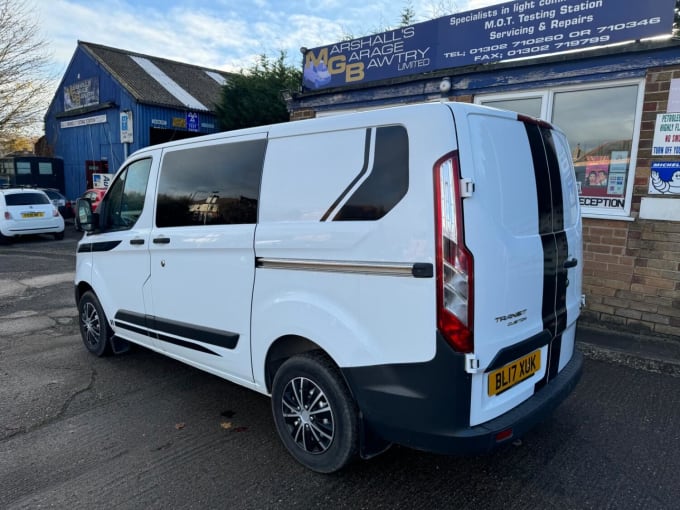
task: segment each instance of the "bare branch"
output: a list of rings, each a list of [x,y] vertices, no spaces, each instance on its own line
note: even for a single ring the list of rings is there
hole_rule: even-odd
[[[51,54],[46,40],[41,37],[39,21],[36,15],[37,9],[31,0],[0,0],[0,144],[6,144],[11,140],[33,129],[41,121],[48,103],[52,77],[50,73]]]

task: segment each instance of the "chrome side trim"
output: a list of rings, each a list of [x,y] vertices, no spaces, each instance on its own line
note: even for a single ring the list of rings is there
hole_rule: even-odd
[[[282,259],[272,258],[257,258],[255,267],[269,269],[282,269],[308,271],[329,272],[336,272],[371,275],[381,275],[407,277],[414,277],[413,271],[414,264],[402,263],[391,263],[387,262],[383,263],[373,262],[351,262],[315,260]]]

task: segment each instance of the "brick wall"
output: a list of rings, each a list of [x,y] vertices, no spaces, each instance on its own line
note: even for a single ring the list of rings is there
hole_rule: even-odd
[[[584,292],[588,301],[582,316],[584,321],[635,332],[667,336],[680,341],[680,222],[637,219],[642,196],[647,196],[651,162],[651,149],[657,113],[666,113],[667,102],[671,78],[680,78],[680,67],[649,69],[647,76],[638,157],[636,164],[632,211],[635,221],[631,222],[584,219]],[[666,162],[675,158],[663,158]]]
[[[582,315],[584,322],[596,323],[631,332],[653,334],[680,338],[680,223],[640,220],[630,223],[589,219],[584,219],[584,291],[587,303]]]

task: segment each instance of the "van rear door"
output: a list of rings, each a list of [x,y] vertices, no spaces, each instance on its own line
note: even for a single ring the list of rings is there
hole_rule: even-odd
[[[457,128],[461,178],[474,183],[474,192],[463,200],[464,238],[473,259],[474,352],[469,354],[466,367],[472,376],[470,424],[475,425],[490,420],[511,409],[534,394],[563,368],[573,353],[574,330],[580,302],[580,269],[582,265],[579,210],[572,164],[565,137],[546,123],[521,117],[514,113],[452,105]]]

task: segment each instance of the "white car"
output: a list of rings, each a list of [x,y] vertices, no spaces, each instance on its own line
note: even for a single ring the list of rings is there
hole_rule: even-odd
[[[0,243],[6,243],[9,238],[22,235],[45,234],[53,234],[56,240],[64,239],[64,219],[43,190],[24,188],[8,188],[0,190]]]

